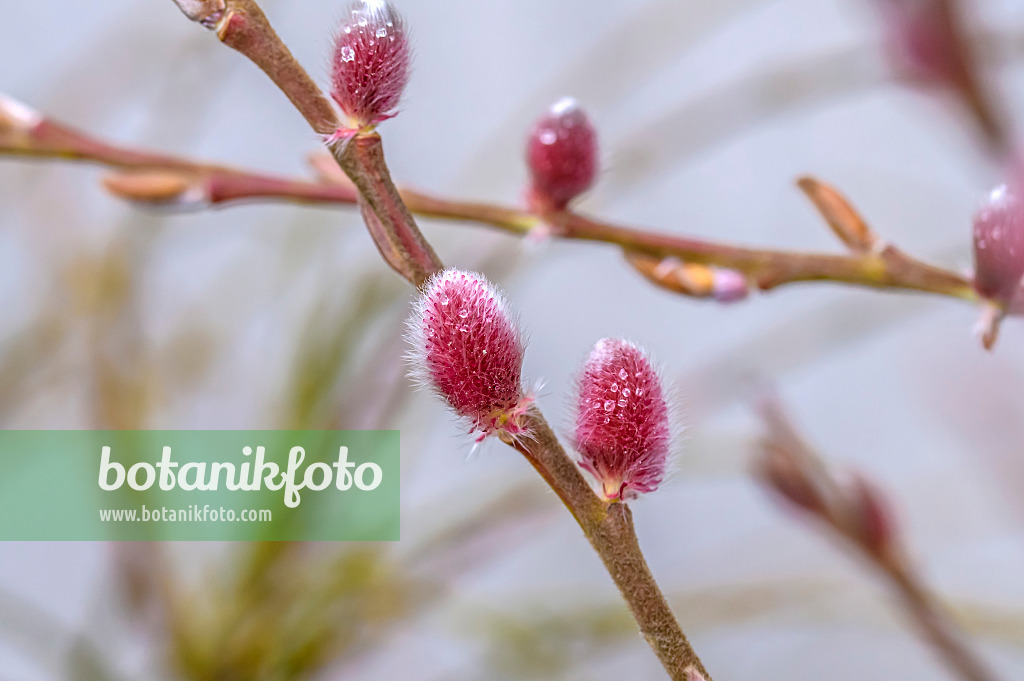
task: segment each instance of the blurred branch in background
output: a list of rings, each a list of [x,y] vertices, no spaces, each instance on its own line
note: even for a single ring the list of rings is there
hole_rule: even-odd
[[[998,677],[975,651],[945,608],[924,583],[918,571],[911,563],[888,500],[876,485],[858,473],[841,476],[832,471],[803,439],[789,420],[774,396],[762,399],[760,409],[766,430],[755,461],[758,476],[768,488],[799,510],[818,520],[822,526],[843,540],[886,577],[899,598],[904,611],[927,642],[964,681],[997,681]]]
[[[1013,130],[1008,125],[1001,104],[983,76],[976,54],[975,43],[970,40],[968,22],[975,18],[972,13],[974,3],[963,0],[927,0],[923,2],[902,0],[873,0],[880,10],[890,59],[897,73],[915,84],[940,87],[952,93],[967,110],[991,151],[997,159],[1003,160],[1014,152]]]

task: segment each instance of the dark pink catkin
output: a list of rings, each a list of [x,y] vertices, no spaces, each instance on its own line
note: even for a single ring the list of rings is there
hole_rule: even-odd
[[[659,376],[643,350],[628,341],[604,338],[596,344],[587,359],[578,382],[578,393],[575,429],[575,443],[582,467],[593,475],[601,486],[602,494],[607,501],[635,498],[638,494],[655,490],[664,478],[671,442],[670,414]]]
[[[1018,294],[1024,274],[1024,204],[1016,194],[1005,186],[1001,186],[992,191],[986,203],[975,216],[973,228],[973,238],[975,265],[974,284],[979,295],[1008,307]]]
[[[393,116],[409,77],[411,50],[403,22],[391,5],[383,0],[364,0],[350,8],[348,17],[337,33],[331,63],[332,98],[349,118],[355,130],[371,126]]]
[[[427,285],[414,310],[409,322],[412,365],[421,379],[447,401],[455,412],[469,421],[481,440],[490,434],[505,434],[514,437],[524,434],[523,417],[533,398],[523,391],[521,373],[525,348],[521,333],[503,298],[482,275],[451,269],[437,274]]]
[[[586,114],[572,98],[564,98],[551,107],[532,127],[527,142],[526,158],[531,177],[531,199],[547,209],[564,209],[570,201],[589,188],[596,178],[599,161],[598,157],[597,134]]]

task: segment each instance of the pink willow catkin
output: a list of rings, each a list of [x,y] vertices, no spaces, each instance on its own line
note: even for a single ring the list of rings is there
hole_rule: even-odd
[[[523,417],[534,397],[523,390],[521,372],[525,348],[521,333],[502,296],[481,274],[449,269],[436,275],[427,284],[415,307],[408,324],[412,350],[410,357],[415,373],[440,396],[444,398],[454,411],[469,422],[479,441],[492,434],[516,437],[527,435]]]
[[[585,112],[573,98],[563,98],[557,102],[534,123],[527,138],[526,159],[531,178],[530,199],[542,209],[562,210],[574,199],[589,188],[595,181],[599,167],[597,133]]]
[[[601,492],[606,501],[629,500],[641,493],[654,491],[664,478],[671,442],[669,409],[658,374],[644,351],[628,341],[606,338],[597,343],[587,359],[578,382],[578,394],[575,430],[575,446],[581,457],[580,465],[594,476],[601,486]]]
[[[337,32],[331,63],[331,96],[349,118],[353,128],[338,132],[341,137],[375,125],[395,115],[395,109],[408,82],[411,58],[411,50],[403,21],[391,5],[383,0],[364,0],[350,8],[349,17]]]

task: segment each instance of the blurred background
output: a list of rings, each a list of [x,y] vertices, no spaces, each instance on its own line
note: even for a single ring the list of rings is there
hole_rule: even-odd
[[[354,210],[261,204],[186,214],[136,210],[103,192],[92,167],[3,159],[0,172],[0,421],[3,428],[397,428],[402,431],[403,539],[394,545],[0,543],[0,681],[144,679],[409,679],[457,681],[520,679],[665,678],[603,568],[572,520],[519,455],[495,442],[470,458],[471,441],[436,400],[412,388],[403,369],[401,329],[412,291],[382,263]],[[862,469],[888,491],[922,572],[1005,679],[1024,677],[1024,324],[1008,322],[994,354],[983,353],[971,332],[977,310],[948,299],[811,284],[789,286],[732,306],[689,300],[651,287],[611,247],[571,242],[528,244],[476,227],[423,219],[422,228],[448,265],[479,269],[504,286],[531,337],[524,375],[546,381],[540,404],[554,422],[565,422],[572,376],[596,339],[615,334],[640,341],[660,360],[681,398],[686,428],[671,484],[632,505],[642,547],[705,664],[720,680],[952,678],[907,626],[883,584],[840,546],[777,504],[751,477],[749,459],[761,428],[749,404],[751,380],[772,380],[804,432],[833,463]],[[970,266],[970,217],[1000,174],[953,102],[895,81],[884,56],[878,13],[859,0],[527,0],[493,2],[400,0],[416,46],[414,73],[399,115],[380,129],[397,182],[450,197],[522,203],[524,136],[532,121],[560,96],[576,96],[599,130],[605,171],[579,210],[654,229],[754,245],[838,251],[840,247],[792,182],[811,172],[846,192],[883,237],[925,259],[960,270]],[[0,23],[0,90],[52,116],[109,139],[284,174],[306,174],[305,155],[319,144],[290,104],[255,67],[183,17],[170,0],[39,3],[6,1]],[[971,18],[989,77],[1018,121],[1024,114],[1024,5],[1006,0],[978,0]],[[283,38],[316,78],[325,81],[332,29],[345,14],[339,2],[264,0],[265,9]]]

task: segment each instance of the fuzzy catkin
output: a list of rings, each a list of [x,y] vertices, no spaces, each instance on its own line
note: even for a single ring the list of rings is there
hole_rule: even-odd
[[[627,341],[606,338],[596,344],[586,361],[578,381],[575,442],[582,467],[593,475],[600,484],[603,497],[609,501],[633,498],[641,493],[654,491],[664,479],[671,442],[670,413],[660,379],[650,360],[641,348]]]
[[[411,49],[403,21],[391,5],[383,0],[365,0],[351,7],[346,21],[337,32],[331,62],[331,97],[357,127],[372,126],[393,115],[409,79]]]
[[[413,367],[421,379],[446,401],[457,414],[469,421],[481,439],[491,434],[504,433],[515,436],[523,433],[522,417],[531,400],[524,390],[521,375],[525,347],[520,330],[504,299],[482,275],[449,268],[429,281],[414,310],[409,323]]]

